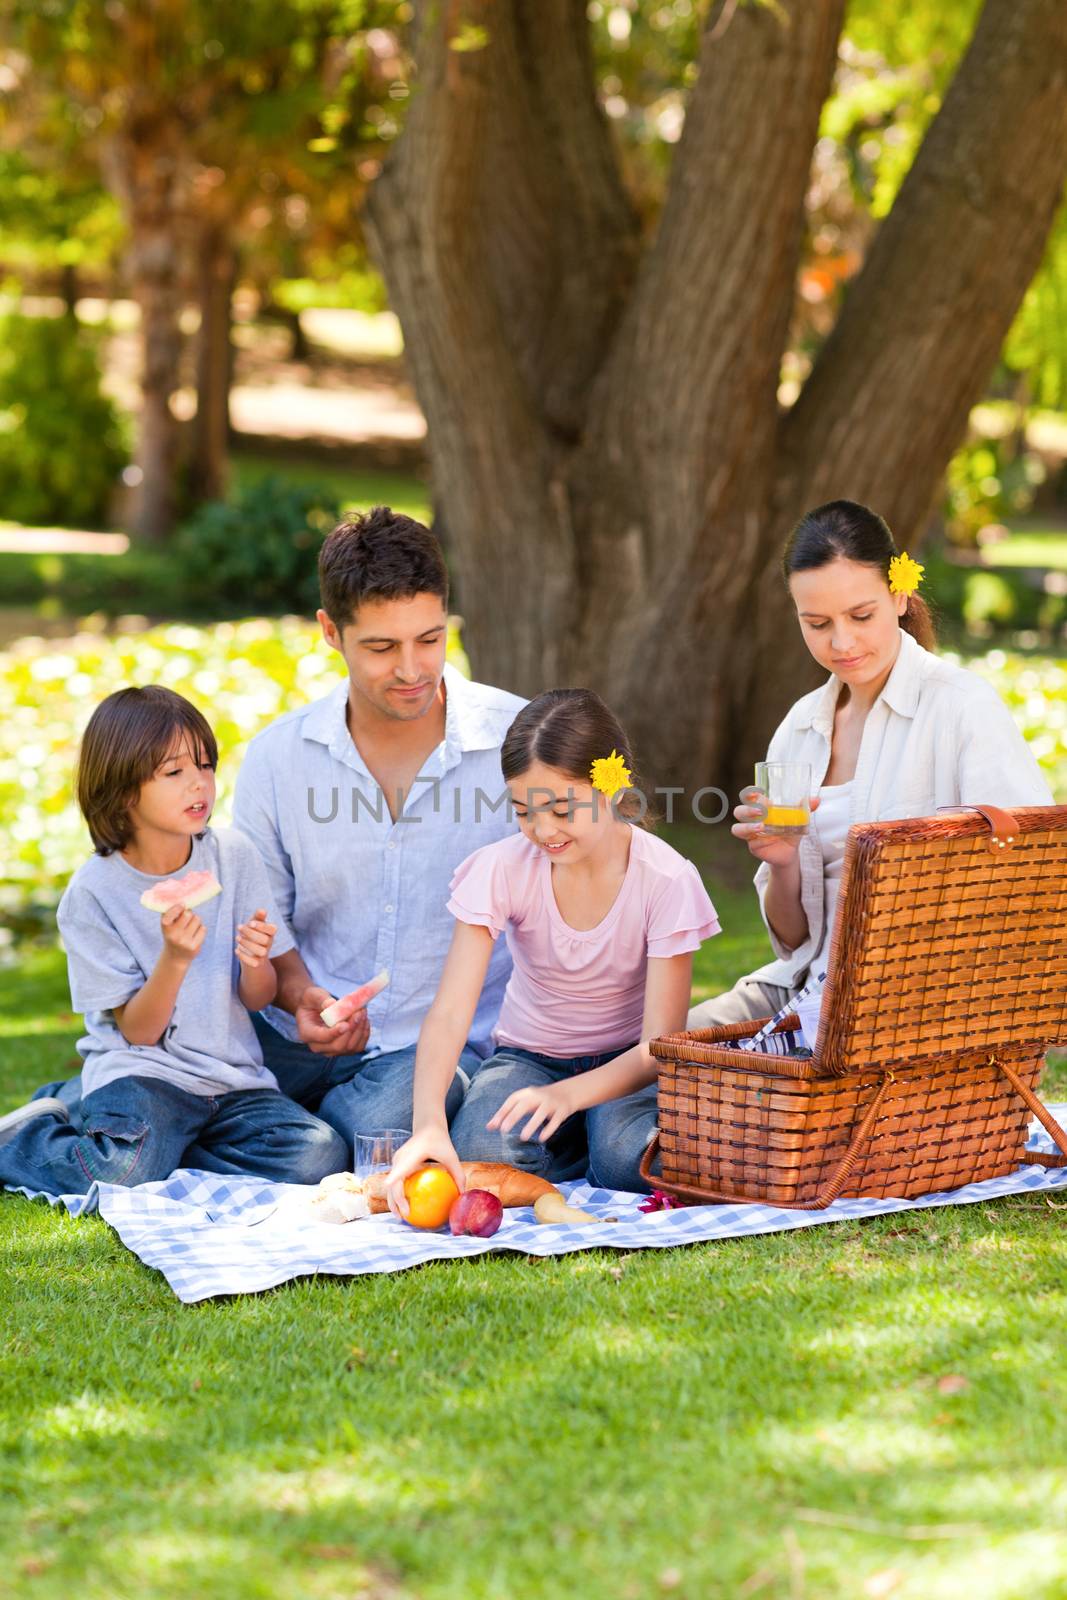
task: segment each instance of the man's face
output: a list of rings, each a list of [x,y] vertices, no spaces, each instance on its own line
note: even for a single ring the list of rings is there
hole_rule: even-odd
[[[421,593],[407,599],[364,601],[340,633],[323,610],[316,612],[325,639],[345,660],[353,692],[364,708],[395,721],[412,721],[423,716],[436,702],[444,667],[447,642],[447,613],[440,595]]]

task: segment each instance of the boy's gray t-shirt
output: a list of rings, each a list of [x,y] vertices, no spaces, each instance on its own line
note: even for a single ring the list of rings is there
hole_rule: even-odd
[[[131,1045],[121,1034],[112,1012],[137,994],[153,971],[163,947],[160,913],[141,906],[140,896],[165,879],[140,872],[118,854],[91,857],[74,875],[58,907],[57,920],[67,953],[72,1006],[84,1015],[87,1032],[76,1047],[83,1058],[83,1094],[88,1094],[115,1079],[131,1075],[162,1079],[189,1093],[207,1096],[247,1089],[277,1089],[276,1079],[266,1068],[249,1013],[237,995],[240,967],[234,952],[237,926],[262,907],[278,929],[270,954],[276,957],[294,948],[294,942],[276,908],[262,861],[253,845],[237,831],[208,829],[201,838],[193,838],[190,859],[175,877],[194,871],[212,871],[223,892],[193,909],[205,924],[206,938],[185,973],[169,1026],[156,1045]]]

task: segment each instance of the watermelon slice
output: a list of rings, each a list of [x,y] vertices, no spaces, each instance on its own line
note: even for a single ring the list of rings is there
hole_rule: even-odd
[[[334,1001],[319,1014],[325,1026],[332,1027],[341,1022],[346,1021],[378,994],[388,986],[390,980],[388,971],[383,971],[370,980],[341,998]]]
[[[221,893],[221,885],[212,872],[205,870],[193,870],[181,876],[169,878],[145,891],[140,898],[140,903],[148,909],[162,913],[176,906],[182,906],[189,910]]]

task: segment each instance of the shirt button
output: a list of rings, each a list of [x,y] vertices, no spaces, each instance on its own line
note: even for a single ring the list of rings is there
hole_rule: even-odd
[[[395,850],[397,847],[395,839],[388,842],[388,850]]]
[[[393,914],[395,910],[395,906],[392,904],[387,904],[384,908],[386,914]]]

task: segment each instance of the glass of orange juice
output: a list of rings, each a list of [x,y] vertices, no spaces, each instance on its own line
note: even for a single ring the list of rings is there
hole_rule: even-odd
[[[757,788],[760,792],[764,811],[763,828],[765,832],[784,837],[799,837],[806,832],[810,822],[810,803],[812,772],[810,763],[780,762],[762,762],[756,764],[755,779]]]

